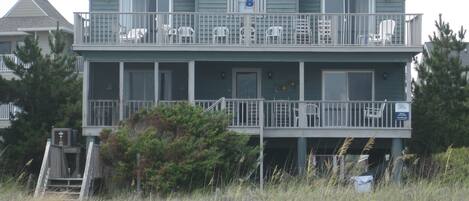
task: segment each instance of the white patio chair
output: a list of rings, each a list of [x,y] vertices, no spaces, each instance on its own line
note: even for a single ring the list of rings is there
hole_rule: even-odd
[[[121,32],[120,37],[121,41],[125,42],[129,42],[138,43],[140,40],[144,38],[147,32],[147,29],[145,28],[135,28],[131,29],[127,32]]]
[[[183,27],[179,27],[177,31],[179,39],[179,43],[182,43],[184,39],[189,39],[190,44],[191,43],[194,42],[195,31],[194,30],[192,27],[182,26]]]
[[[309,16],[304,16],[304,17],[296,19],[295,34],[294,32],[295,38],[295,43],[300,44],[308,44],[311,40],[312,34],[311,29],[310,20]]]
[[[229,35],[229,31],[228,27],[220,26],[222,27],[216,27],[212,30],[213,42],[214,43],[218,43],[220,40],[220,38],[223,43],[223,41],[227,42],[228,40]]]
[[[269,27],[266,31],[266,39],[268,44],[269,44],[273,41],[277,41],[277,43],[281,43],[283,39],[283,27],[281,26],[271,26],[273,27]]]
[[[320,110],[318,105],[317,104],[309,103],[307,105],[306,103],[305,114],[306,118],[312,120],[314,119],[315,120],[320,118]],[[295,122],[298,127],[299,125],[300,116],[299,113],[299,108],[295,108]],[[310,126],[309,124],[308,126]]]
[[[369,119],[379,119],[383,117],[383,114],[386,106],[387,100],[385,99],[383,103],[382,102],[378,108],[376,104],[372,104],[372,106],[370,107],[365,107],[364,110],[364,116]]]
[[[251,43],[255,43],[257,38],[256,35],[256,29],[253,27],[248,28],[248,32],[246,35],[245,27],[241,27],[243,28],[240,28],[239,34],[240,39],[240,43],[244,43],[246,42],[245,39],[246,41],[246,36],[250,37],[250,39]]]
[[[369,34],[368,38],[368,42],[375,44],[379,44],[380,43],[384,46],[388,42],[392,42],[392,37],[394,34],[395,33],[396,21],[392,20],[384,20],[380,22],[379,27],[379,33],[377,34]]]
[[[330,20],[318,20],[318,40],[319,44],[331,44],[332,42],[332,21]]]

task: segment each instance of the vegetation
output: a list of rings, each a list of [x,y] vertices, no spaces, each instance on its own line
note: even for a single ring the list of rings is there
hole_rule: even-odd
[[[465,51],[466,47],[464,40],[466,31],[462,28],[459,32],[454,32],[448,23],[444,22],[441,17],[436,23],[437,31],[430,37],[433,47],[430,52],[424,51],[424,57],[423,61],[417,68],[418,74],[418,78],[414,85],[414,96],[412,114],[412,124],[413,129],[412,136],[410,143],[411,152],[426,155],[433,153],[443,152],[451,145],[455,147],[469,146],[469,96],[468,73],[469,67],[462,64],[460,54]]]
[[[201,108],[192,106],[188,104],[178,104],[174,106],[160,106],[137,114],[120,126],[114,134],[109,131],[101,133],[102,145],[101,151],[104,162],[113,172],[111,183],[126,186],[132,185],[139,174],[142,178],[142,185],[147,193],[151,192],[168,193],[174,191],[189,191],[206,186],[218,186],[233,180],[237,176],[247,174],[255,163],[257,153],[256,148],[248,145],[249,136],[242,136],[228,130],[228,118],[224,113],[210,112],[204,112]]]
[[[45,53],[39,48],[37,39],[31,36],[26,38],[23,46],[18,46],[14,53],[22,63],[17,64],[8,58],[4,58],[7,67],[12,70],[17,79],[9,80],[0,77],[0,103],[12,103],[21,109],[11,116],[11,127],[0,131],[0,135],[4,141],[0,145],[0,149],[7,148],[0,163],[0,175],[7,175],[16,174],[18,170],[22,170],[26,163],[32,163],[27,169],[28,172],[37,173],[40,169],[44,148],[52,126],[80,128],[81,122],[81,82],[75,70],[75,58],[66,47],[65,36],[61,31],[55,31],[49,38],[51,53]]]

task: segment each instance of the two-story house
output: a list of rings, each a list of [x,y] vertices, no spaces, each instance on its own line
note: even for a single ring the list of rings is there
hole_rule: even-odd
[[[410,115],[411,87],[411,58],[421,51],[421,15],[405,13],[405,0],[90,0],[90,12],[75,13],[75,38],[73,50],[85,58],[83,90],[83,135],[92,141],[98,137],[102,129],[116,127],[119,121],[124,120],[140,109],[160,104],[175,104],[183,100],[208,109],[224,109],[231,117],[230,129],[251,136],[265,146],[263,152],[266,165],[261,171],[275,165],[292,166],[302,172],[309,154],[318,155],[334,154],[345,138],[355,138],[348,152],[359,154],[368,138],[375,138],[375,153],[382,159],[386,154],[399,155],[403,148],[403,140],[411,137]]]
[[[68,43],[71,48],[73,41],[73,25],[66,20],[47,0],[19,0],[0,20],[0,76],[11,80],[14,76],[11,70],[7,68],[3,60],[3,56],[11,58],[16,62],[22,62],[13,55],[13,52],[17,46],[22,44],[26,36],[34,36],[38,38],[39,46],[43,51],[43,53],[50,53],[49,40],[49,34],[58,28],[67,34]],[[0,129],[9,126],[9,122],[10,114],[15,112],[18,108],[11,104],[0,105]]]

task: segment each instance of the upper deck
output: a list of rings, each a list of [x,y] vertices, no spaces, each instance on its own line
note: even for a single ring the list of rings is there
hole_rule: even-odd
[[[75,34],[74,51],[95,51],[99,50],[120,51],[241,51],[300,52],[408,52],[415,53],[421,51],[421,38],[422,16],[418,14],[386,13],[367,14],[355,13],[342,14],[302,13],[234,13],[212,12],[132,12],[128,13],[118,12],[92,12],[88,13],[75,13]]]

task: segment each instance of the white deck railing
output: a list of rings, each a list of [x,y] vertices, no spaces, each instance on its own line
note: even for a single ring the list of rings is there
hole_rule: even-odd
[[[19,108],[15,106],[11,103],[10,104],[6,104],[0,105],[0,120],[8,120],[10,119],[10,115],[14,114],[19,111]]]
[[[116,13],[109,12],[104,13],[94,12],[90,13],[75,13],[75,45],[109,45],[132,46],[144,45],[165,46],[206,46],[231,47],[235,46],[250,47],[269,46],[282,47],[298,47],[321,46],[329,47],[360,46],[372,46],[381,47],[398,46],[402,47],[413,46],[421,46],[421,32],[422,20],[420,14],[381,13],[377,14],[330,14],[308,13],[284,13],[280,14],[268,13],[249,14],[245,13]]]
[[[20,62],[18,58],[13,54],[0,54],[0,73],[11,72],[13,72],[8,68],[7,67],[4,61],[4,57],[6,57],[12,59],[15,63],[19,63]]]
[[[0,54],[0,73],[7,73],[12,72],[6,65],[4,61],[4,57],[7,57],[13,60],[13,62],[17,64],[21,63],[21,60],[13,54]],[[75,68],[74,70],[78,72],[83,72],[84,62],[84,58],[80,56],[78,56],[77,55],[75,64]]]
[[[401,128],[410,128],[410,121],[399,120],[396,115],[396,104],[400,104],[404,103],[410,106],[410,102],[400,101],[292,101],[272,100],[250,99],[223,99],[216,100],[196,100],[195,105],[201,107],[205,110],[218,111],[225,111],[230,117],[230,127],[240,128],[245,127],[260,127],[261,116],[263,116],[263,128],[308,128],[312,129],[317,128],[378,128],[386,129]],[[118,124],[119,110],[119,104],[117,100],[89,100],[89,126],[114,126]],[[155,105],[153,101],[126,101],[123,108],[125,113],[124,118],[128,118],[135,113],[143,109],[151,107]],[[174,105],[185,101],[160,101],[160,105]],[[263,108],[263,115],[260,115],[261,107]]]

